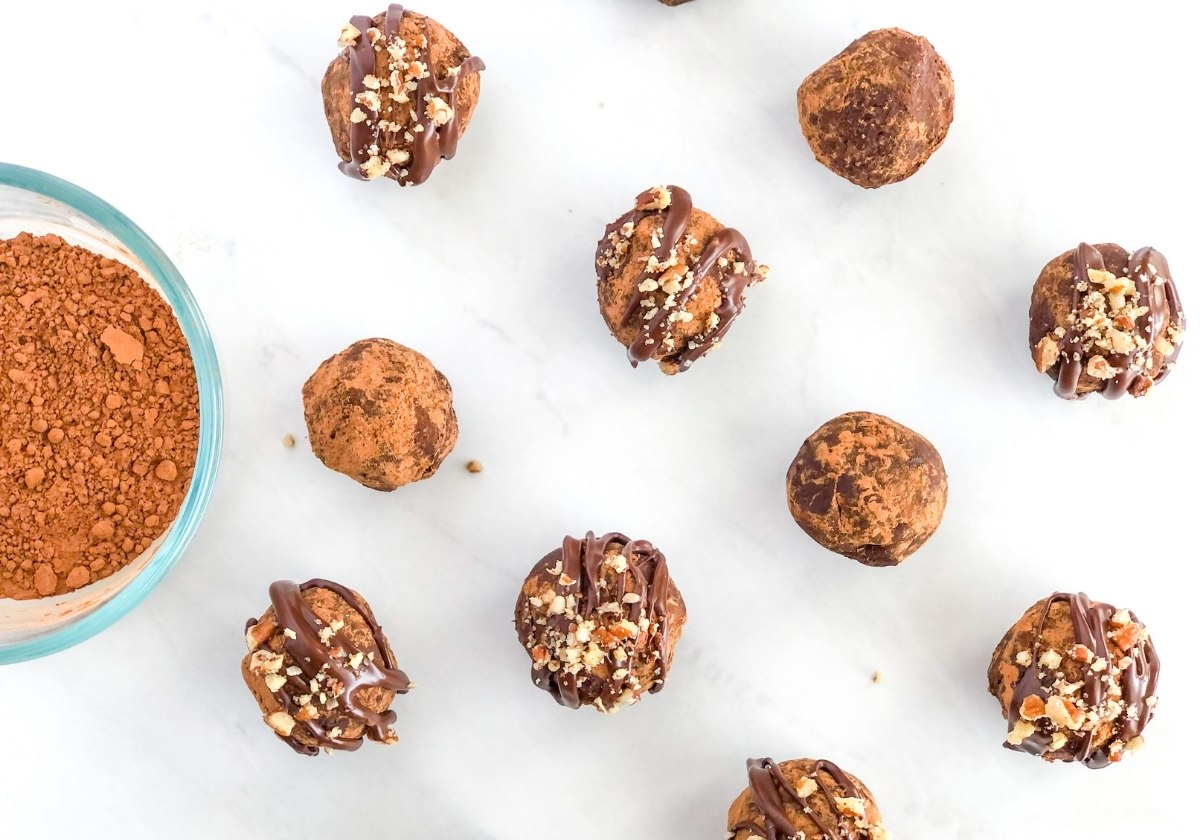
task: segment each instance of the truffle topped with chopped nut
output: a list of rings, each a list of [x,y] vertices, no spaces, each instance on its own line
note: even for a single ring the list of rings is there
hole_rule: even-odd
[[[243,676],[263,712],[265,723],[298,753],[316,756],[320,750],[357,750],[364,738],[390,745],[398,740],[392,726],[397,716],[389,709],[396,694],[406,694],[410,684],[404,672],[396,668],[391,648],[367,603],[356,592],[330,581],[317,579],[298,585],[289,581],[278,581],[270,587],[271,606],[259,620],[249,620],[245,634],[249,651],[242,664]]]
[[[896,566],[925,543],[940,525],[948,494],[947,476],[941,457],[934,445],[920,434],[886,417],[866,412],[849,412],[825,423],[803,443],[787,474],[787,499],[793,518],[813,539],[826,548],[870,566]]]
[[[1043,268],[1032,293],[1029,340],[1036,368],[1056,380],[1055,391],[1063,399],[1076,399],[1097,391],[1112,400],[1127,394],[1140,398],[1168,375],[1179,357],[1186,324],[1179,296],[1164,256],[1150,247],[1130,253],[1115,244],[1081,245],[1055,258]]]
[[[385,492],[433,476],[457,442],[458,428],[450,383],[423,354],[384,338],[363,339],[323,362],[303,386],[304,413],[313,452],[327,467],[350,477],[369,488]]]
[[[424,183],[441,160],[452,158],[476,106],[480,90],[480,73],[485,66],[449,31],[435,20],[392,3],[386,12],[375,17],[355,16],[342,29],[339,42],[345,49],[329,66],[321,83],[325,112],[344,174],[365,181],[387,176],[404,186]]]
[[[756,264],[748,244],[738,231],[724,227],[708,214],[694,207],[689,192],[677,186],[657,186],[637,196],[634,208],[609,225],[597,249],[598,293],[601,312],[611,332],[627,349],[631,365],[654,359],[664,373],[675,374],[690,368],[695,361],[719,347],[735,318],[744,310],[746,288],[766,278],[768,267]]]
[[[566,537],[561,548],[550,553],[533,568],[523,585],[514,611],[518,637],[531,658],[533,683],[551,694],[560,704],[574,709],[589,704],[603,712],[614,712],[663,687],[686,617],[685,603],[669,574],[665,556],[648,542],[613,533],[598,537],[590,531],[583,540]]]
[[[1141,746],[1143,730],[1155,713],[1160,663],[1145,627],[1132,612],[1089,600],[1085,594],[1056,593],[1030,607],[999,643],[992,656],[988,676],[990,692],[998,699],[1010,726],[1006,746],[1052,761],[1080,762],[1092,769],[1105,767]]]
[[[954,86],[950,70],[927,39],[896,28],[872,31],[857,40],[806,78],[797,92],[801,128],[817,160],[833,172],[862,187],[875,188],[905,180],[920,169],[945,140],[953,118]]]
[[[824,838],[828,840],[890,840],[891,834],[881,823],[881,817],[873,795],[861,781],[827,760],[797,759],[778,764],[769,758],[747,760],[749,785],[730,806],[728,818],[728,840],[791,840],[795,838]]]

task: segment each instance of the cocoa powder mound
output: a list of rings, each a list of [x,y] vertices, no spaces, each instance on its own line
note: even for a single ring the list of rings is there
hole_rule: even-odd
[[[199,430],[198,386],[189,348],[169,304],[129,266],[68,244],[53,234],[37,237],[24,233],[0,243],[0,598],[28,599],[63,594],[109,576],[139,557],[173,522],[187,493],[195,465]]]

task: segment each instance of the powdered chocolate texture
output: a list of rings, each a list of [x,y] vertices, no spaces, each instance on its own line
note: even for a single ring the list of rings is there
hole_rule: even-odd
[[[144,553],[169,528],[179,511],[192,478],[198,445],[199,419],[197,380],[188,346],[168,303],[128,266],[66,243],[58,237],[22,235],[0,243],[0,492],[0,597],[22,599],[61,595],[111,575]]]
[[[889,418],[865,412],[852,412],[830,420],[805,441],[788,471],[787,486],[789,507],[796,522],[820,545],[870,566],[895,566],[921,547],[940,525],[947,498],[947,477],[939,452],[926,438]]]
[[[423,354],[392,341],[377,338],[359,341],[322,363],[303,388],[305,417],[314,454],[329,468],[342,473],[370,488],[386,492],[433,475],[457,442],[458,428],[449,382]]]
[[[860,38],[805,79],[798,92],[798,107],[802,130],[817,160],[835,173],[864,188],[875,188],[901,181],[913,175],[944,142],[954,115],[954,85],[950,70],[927,39],[896,28],[873,31]]]

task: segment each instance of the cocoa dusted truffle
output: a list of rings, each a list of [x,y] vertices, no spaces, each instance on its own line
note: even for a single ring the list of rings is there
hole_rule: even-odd
[[[697,360],[718,347],[743,307],[746,288],[766,278],[768,266],[756,264],[746,239],[736,230],[723,227],[715,218],[694,207],[689,192],[677,186],[651,188],[637,197],[634,208],[609,225],[597,249],[598,291],[601,312],[612,334],[627,348],[631,365],[654,359],[669,376],[687,370]]]
[[[901,181],[913,175],[945,140],[953,118],[954,88],[950,70],[927,39],[893,28],[868,32],[808,77],[798,90],[798,105],[803,132],[818,161],[837,174],[862,187],[875,188]]]
[[[424,183],[441,160],[453,158],[472,115],[480,94],[480,73],[485,67],[450,31],[434,20],[391,3],[387,12],[374,17],[356,16],[342,28],[339,43],[345,50],[330,64],[321,83],[326,117],[344,174],[365,181],[387,176],[404,186]]]
[[[1077,399],[1098,391],[1111,400],[1126,394],[1141,397],[1168,375],[1178,359],[1184,336],[1185,321],[1178,293],[1164,256],[1153,248],[1143,248],[1131,254],[1115,244],[1082,245],[1057,257],[1043,268],[1031,296],[1029,343],[1037,370],[1056,380],[1055,392],[1064,399]]]
[[[925,437],[884,416],[863,412],[846,413],[824,424],[803,443],[786,476],[788,500],[793,518],[813,539],[830,550],[870,566],[896,566],[922,546],[939,527],[947,499],[947,476],[939,453]]]
[[[650,543],[612,532],[597,538],[591,531],[583,540],[567,537],[561,546],[540,561],[525,580],[514,611],[518,637],[531,658],[533,683],[551,694],[562,705],[575,709],[586,704],[608,714],[637,701],[643,694],[661,691],[687,617],[684,601],[669,574],[665,556]]]
[[[1084,594],[1056,593],[1029,608],[995,648],[988,673],[989,691],[998,699],[1009,726],[1006,747],[1038,756],[1047,761],[1077,761],[1092,769],[1104,768],[1142,745],[1142,731],[1154,714],[1160,663],[1149,635],[1134,613],[1108,604],[1091,602]]]
[[[359,341],[322,363],[303,387],[304,410],[313,452],[326,466],[376,490],[387,491],[432,476],[457,442],[458,427],[449,383],[425,356],[393,341],[378,338]]]
[[[794,838],[821,838],[828,840],[890,840],[892,833],[882,826],[880,814],[873,795],[861,781],[827,760],[797,759],[778,764],[769,758],[748,760],[749,785],[737,798],[729,808],[727,837],[731,840],[790,840]]]
[[[271,605],[260,619],[247,622],[246,639],[250,651],[242,662],[243,679],[256,698],[268,726],[299,754],[317,755],[320,750],[358,750],[364,737],[390,745],[398,740],[392,728],[397,715],[389,709],[396,694],[406,694],[410,684],[405,674],[396,668],[392,650],[369,606],[358,593],[330,581],[317,579],[298,585],[287,580],[270,585]]]

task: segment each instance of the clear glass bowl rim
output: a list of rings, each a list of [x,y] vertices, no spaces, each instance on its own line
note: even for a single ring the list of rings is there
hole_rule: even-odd
[[[111,599],[69,624],[32,639],[0,647],[0,665],[24,661],[56,653],[88,639],[115,623],[140,604],[178,561],[194,535],[210,500],[217,473],[223,438],[223,400],[220,373],[213,340],[199,308],[183,278],[165,253],[129,218],[99,197],[65,180],[31,168],[0,162],[0,184],[40,195],[68,206],[110,233],[142,263],[158,283],[163,294],[173,308],[190,348],[197,375],[200,406],[200,427],[197,460],[191,486],[173,526],[147,566]]]

